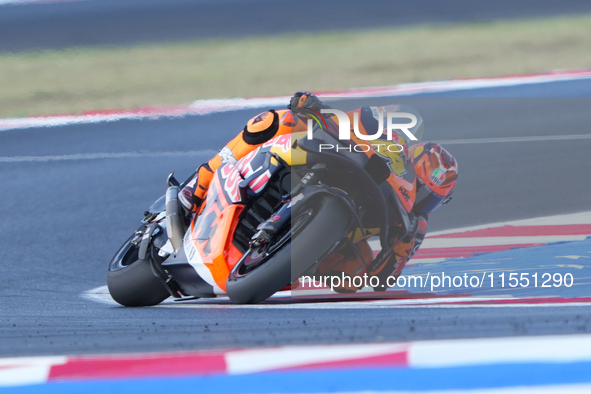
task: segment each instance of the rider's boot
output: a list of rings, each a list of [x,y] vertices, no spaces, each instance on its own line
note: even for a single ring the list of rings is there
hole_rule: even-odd
[[[213,173],[207,163],[202,165],[201,165],[192,177],[181,190],[179,194],[179,200],[182,206],[186,211],[188,215],[198,212],[204,200],[213,177]]]

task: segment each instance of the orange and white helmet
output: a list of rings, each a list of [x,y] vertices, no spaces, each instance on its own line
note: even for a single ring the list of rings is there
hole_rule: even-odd
[[[456,182],[458,173],[458,166],[455,158],[439,145],[434,143],[427,143],[418,145],[414,153],[414,165],[418,181],[418,185],[414,208],[417,213],[426,214],[431,213],[443,204],[448,202],[451,198]]]

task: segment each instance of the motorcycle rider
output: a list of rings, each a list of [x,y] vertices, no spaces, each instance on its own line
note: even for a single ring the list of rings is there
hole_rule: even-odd
[[[331,275],[362,276],[366,274],[378,276],[383,284],[388,275],[397,278],[408,261],[420,247],[426,234],[429,214],[450,200],[456,183],[458,167],[455,158],[437,143],[420,144],[415,148],[413,161],[417,177],[417,191],[411,218],[410,230],[400,239],[396,239],[397,230],[393,227],[389,233],[393,249],[377,267],[370,267],[368,263],[374,261],[374,254],[365,238],[356,239],[354,244],[345,246],[327,256],[318,266],[317,273],[322,276]],[[330,108],[310,92],[297,92],[291,99],[287,109],[266,111],[250,119],[242,131],[208,162],[201,165],[194,176],[181,191],[178,198],[185,209],[194,213],[198,212],[205,198],[216,169],[224,163],[235,163],[249,153],[276,136],[307,130],[307,120],[310,110],[317,112],[324,108]],[[345,280],[340,288],[332,288],[339,292],[354,292],[360,289]],[[360,131],[367,135],[361,115]]]

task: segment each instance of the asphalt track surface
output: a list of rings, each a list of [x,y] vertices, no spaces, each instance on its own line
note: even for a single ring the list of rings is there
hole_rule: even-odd
[[[74,46],[130,44],[152,42],[165,42],[220,37],[238,37],[287,33],[400,26],[426,23],[486,22],[491,20],[573,15],[591,12],[591,3],[586,0],[486,0],[482,1],[464,0],[415,0],[411,1],[397,0],[301,0],[295,1],[277,0],[89,0],[0,6],[0,52],[18,51],[36,49],[61,49]]]
[[[80,296],[83,292],[105,284],[107,263],[121,243],[136,229],[144,209],[164,192],[166,175],[174,169],[182,179],[232,137],[258,109],[181,118],[117,122],[0,132],[0,199],[2,248],[0,300],[0,356],[48,355],[232,348],[296,344],[343,343],[591,332],[591,306],[516,306],[508,308],[458,307],[449,308],[423,307],[319,309],[269,304],[252,307],[207,306],[196,308],[125,308],[93,302]],[[560,98],[446,98],[440,97],[381,99],[377,102],[406,102],[418,109],[426,120],[425,140],[475,139],[475,143],[445,145],[459,160],[460,178],[454,200],[433,215],[430,231],[557,214],[589,211],[589,174],[588,161],[591,139],[546,141],[541,137],[591,133],[591,80],[464,92],[460,95],[528,96],[543,92],[548,96],[577,96]],[[482,143],[477,138],[506,137],[508,142]],[[510,142],[515,137],[536,137],[530,142]],[[157,153],[174,151],[193,152],[184,156]],[[342,102],[339,108],[355,107],[358,101]]]

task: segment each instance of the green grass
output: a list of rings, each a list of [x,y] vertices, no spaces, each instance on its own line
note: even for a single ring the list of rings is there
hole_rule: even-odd
[[[455,78],[483,77],[591,67],[591,16],[457,25],[429,25],[415,27],[258,37],[233,40],[211,40],[180,43],[108,48],[81,48],[65,51],[49,51],[0,55],[0,117],[80,112],[89,110],[182,104],[198,99],[289,94],[299,90],[321,91]]]

